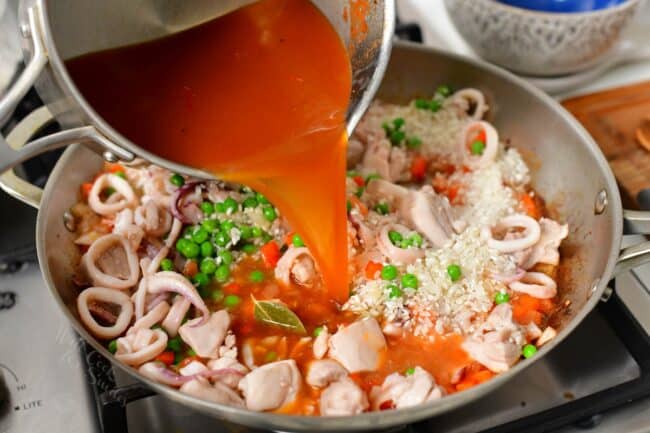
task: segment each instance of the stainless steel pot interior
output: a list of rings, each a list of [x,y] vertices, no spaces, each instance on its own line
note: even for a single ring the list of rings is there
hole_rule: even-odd
[[[622,229],[621,206],[614,178],[603,157],[593,141],[572,117],[550,98],[508,73],[494,67],[415,45],[401,43],[396,45],[379,96],[385,100],[403,102],[418,95],[430,95],[439,84],[445,83],[457,87],[471,86],[481,89],[488,97],[491,108],[490,115],[501,136],[528,156],[534,168],[533,185],[547,200],[559,219],[570,223],[571,233],[563,248],[564,266],[562,293],[572,303],[560,321],[562,328],[557,338],[541,349],[536,357],[521,362],[511,370],[480,386],[444,398],[436,402],[408,409],[335,418],[297,417],[252,412],[219,405],[189,397],[171,388],[151,382],[124,365],[116,364],[166,397],[219,418],[254,427],[285,431],[327,431],[376,430],[395,425],[409,423],[447,411],[480,397],[499,386],[551,350],[584,318],[598,300],[612,271],[618,255]],[[111,355],[80,325],[74,305],[78,290],[71,281],[80,254],[73,243],[73,236],[63,225],[63,214],[76,202],[79,185],[92,177],[103,163],[98,155],[84,147],[76,145],[67,150],[49,179],[41,206],[37,229],[38,253],[44,276],[56,300],[77,331],[106,357]],[[609,203],[602,214],[596,215],[594,209],[596,197],[602,190],[608,195]]]
[[[171,34],[219,14],[225,4],[248,2],[250,0],[229,0],[225,3],[196,0],[181,2],[166,0],[139,0],[136,8],[130,0],[117,0],[109,2],[82,0],[20,0],[24,16],[29,7],[36,5],[41,13],[42,36],[49,61],[48,73],[42,75],[35,85],[39,93],[61,125],[69,128],[92,124],[101,135],[134,155],[143,157],[175,171],[201,177],[213,177],[210,173],[162,159],[136,145],[117,132],[96,113],[79,92],[67,72],[64,62],[69,59],[87,53],[144,41]],[[359,24],[351,11],[362,3],[354,0],[311,0],[333,24],[349,51],[353,74],[351,100],[347,119],[348,131],[352,130],[374,95],[383,75],[390,54],[394,24],[394,0],[377,0],[365,3],[368,8],[364,16],[367,32],[362,34],[354,27]],[[27,46],[27,58],[31,54]]]

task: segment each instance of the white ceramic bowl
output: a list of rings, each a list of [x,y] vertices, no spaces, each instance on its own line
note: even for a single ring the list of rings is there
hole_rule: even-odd
[[[485,59],[522,74],[534,76],[553,76],[571,74],[588,68],[603,60],[619,39],[622,31],[629,22],[637,8],[639,0],[628,0],[618,6],[590,12],[574,13],[551,13],[534,11],[510,6],[491,0],[444,0],[448,12],[457,29],[476,53]]]

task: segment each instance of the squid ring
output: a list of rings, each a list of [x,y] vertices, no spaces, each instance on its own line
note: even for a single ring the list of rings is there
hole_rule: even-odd
[[[103,339],[112,339],[122,334],[129,325],[133,314],[133,306],[128,295],[118,290],[102,287],[91,287],[82,291],[77,298],[77,306],[80,318],[86,327],[96,336]],[[103,326],[98,323],[92,315],[89,308],[89,302],[95,300],[119,305],[121,310],[114,324],[110,326]]]
[[[483,168],[495,161],[498,152],[499,138],[496,130],[490,123],[483,121],[475,120],[468,123],[463,129],[461,133],[459,143],[460,152],[468,166],[474,169]],[[470,154],[467,149],[467,145],[474,135],[482,131],[485,133],[485,148],[480,156],[475,156]]]
[[[117,175],[108,173],[100,175],[93,184],[88,197],[88,203],[92,210],[97,213],[104,216],[112,215],[126,208],[137,204],[137,198],[132,188],[128,182]],[[103,202],[100,198],[100,193],[107,187],[111,187],[123,197],[119,200],[112,203]]]
[[[525,229],[522,237],[516,239],[498,240],[493,237],[492,229],[488,227],[483,228],[482,234],[487,240],[488,246],[503,253],[511,253],[523,250],[527,248],[531,247],[539,241],[541,234],[541,229],[539,224],[535,219],[523,214],[516,214],[505,217],[494,227],[499,230],[503,230],[520,227]]]
[[[557,283],[552,278],[545,274],[540,272],[527,272],[520,280],[509,284],[510,289],[517,292],[525,293],[539,299],[549,299],[555,297],[557,293]]]
[[[117,289],[127,289],[133,286],[138,282],[139,275],[138,256],[133,250],[129,241],[125,237],[114,234],[107,234],[94,241],[82,259],[84,265],[89,276],[95,285]],[[108,274],[102,271],[97,265],[97,260],[110,248],[117,244],[121,245],[126,255],[127,263],[129,270],[129,276],[126,280]]]

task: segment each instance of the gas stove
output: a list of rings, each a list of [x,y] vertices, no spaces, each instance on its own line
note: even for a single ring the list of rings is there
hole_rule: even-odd
[[[57,307],[42,279],[34,254],[33,230],[36,212],[0,192],[0,387],[0,433],[67,432],[71,433],[178,432],[261,432],[210,418],[158,396],[120,371],[112,368],[109,362],[87,345],[69,326],[67,320]],[[481,432],[500,433],[514,432],[601,433],[608,432],[637,433],[650,431],[650,266],[645,266],[622,276],[611,283],[607,297],[560,346],[494,393],[469,405],[435,418],[390,430],[414,433],[434,432],[441,433]],[[33,161],[24,168],[24,173],[32,182],[43,184],[56,158],[56,153]],[[421,40],[420,28],[412,25],[398,25],[397,36]],[[16,112],[17,120],[38,104],[38,97],[33,93]]]

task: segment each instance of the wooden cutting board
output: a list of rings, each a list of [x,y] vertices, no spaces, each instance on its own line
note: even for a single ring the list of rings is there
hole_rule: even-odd
[[[650,187],[650,151],[641,146],[636,137],[637,130],[645,121],[650,123],[650,80],[640,83],[572,98],[562,101],[563,105],[582,123],[602,149],[612,168],[619,185],[624,206],[638,209],[636,198],[639,191]]]

